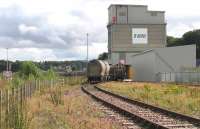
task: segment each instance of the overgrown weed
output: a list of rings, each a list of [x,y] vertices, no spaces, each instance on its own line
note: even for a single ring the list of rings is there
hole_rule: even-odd
[[[172,84],[167,84],[147,83],[126,83],[114,82],[110,82],[105,84],[101,84],[102,87],[108,90],[128,97],[134,99],[145,102],[171,110],[178,112],[183,113],[197,117],[199,117],[200,115],[200,88],[196,87],[188,87],[180,85]]]

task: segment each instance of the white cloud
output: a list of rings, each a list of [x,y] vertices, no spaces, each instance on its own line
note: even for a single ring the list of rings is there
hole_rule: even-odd
[[[23,34],[29,33],[33,33],[34,34],[38,32],[38,28],[34,26],[26,26],[28,25],[21,24],[19,27],[19,31]]]
[[[57,58],[56,57],[53,53],[51,49],[43,49],[41,50],[37,48],[22,48],[20,49],[18,48],[8,49],[9,55],[8,53],[9,57],[9,60],[15,61],[16,60],[33,60],[35,61],[46,60],[47,56],[49,60],[53,60]],[[2,49],[1,47],[0,52],[0,57],[1,57],[0,59],[5,59],[6,57],[6,49]]]
[[[176,24],[168,31],[168,35],[178,37],[182,37],[182,35],[186,32],[191,30],[191,26],[187,25],[188,24],[179,23],[177,24]]]
[[[166,11],[167,31],[168,35],[181,37],[184,32],[194,29],[200,28],[200,10],[199,6],[200,2],[197,0],[184,1],[176,0],[169,0],[165,1],[159,0],[86,0],[75,0],[71,1],[65,0],[0,0],[0,48],[10,47],[11,59],[14,60],[18,59],[25,60],[25,59],[32,60],[53,60],[76,59],[85,59],[86,55],[86,33],[90,34],[89,38],[90,46],[90,58],[95,58],[101,53],[107,50],[107,31],[106,27],[108,20],[108,14],[107,9],[110,4],[143,4],[148,5],[150,10],[161,10]],[[0,55],[3,59],[3,49],[0,50]]]
[[[86,59],[87,47],[82,45],[81,46],[73,47],[72,48],[68,50],[62,49],[58,49],[32,48],[14,48],[8,49],[9,60],[15,61],[16,60],[27,60],[40,61],[44,61],[49,60],[47,61],[62,60],[78,60],[76,59],[84,60]],[[98,55],[105,51],[106,53],[107,49],[107,44],[105,43],[91,43],[89,47],[89,59],[93,59],[98,57]],[[6,59],[6,49],[2,48],[0,48],[0,59]],[[21,41],[20,44],[22,45],[26,45],[30,43],[30,41]]]
[[[107,43],[90,43],[90,44],[88,49],[89,59],[93,59],[99,57],[97,56],[103,52],[107,52]],[[87,55],[87,46],[79,46],[72,49],[72,51],[75,51],[79,53],[77,54],[81,56],[79,57],[83,60],[85,60]]]

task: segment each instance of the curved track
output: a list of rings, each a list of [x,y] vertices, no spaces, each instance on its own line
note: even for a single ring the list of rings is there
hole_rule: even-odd
[[[195,118],[188,116],[187,116],[173,112],[163,109],[150,105],[145,104],[145,103],[134,101],[122,96],[120,96],[104,90],[95,86],[89,85],[91,86],[83,86],[82,89],[85,92],[90,95],[97,100],[102,102],[106,105],[118,111],[131,118],[144,123],[150,128],[157,129],[184,129],[200,129],[200,119]]]

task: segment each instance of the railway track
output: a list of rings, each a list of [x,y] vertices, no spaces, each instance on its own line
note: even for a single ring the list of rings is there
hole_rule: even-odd
[[[145,123],[146,127],[156,129],[200,129],[200,121],[199,119],[188,116],[187,116],[173,112],[156,107],[132,100],[129,99],[122,96],[117,95],[104,90],[95,86],[90,85],[88,86],[83,86],[82,89],[84,92],[90,95],[95,99],[102,102],[109,107],[115,110],[132,119],[136,122],[140,122]]]
[[[106,114],[106,117],[109,119],[111,119],[116,122],[120,125],[121,129],[142,129],[142,124],[141,122],[140,127],[137,123],[136,125],[137,122],[132,120],[132,119],[128,117],[123,115],[124,114],[121,114],[117,111],[107,106],[102,103],[94,101],[93,104],[96,107]]]

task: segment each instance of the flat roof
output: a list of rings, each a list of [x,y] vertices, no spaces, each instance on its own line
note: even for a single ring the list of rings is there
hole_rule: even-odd
[[[121,6],[134,7],[146,7],[147,9],[147,11],[152,12],[156,12],[165,13],[165,11],[160,11],[148,10],[148,6],[146,5],[135,5],[121,4],[112,4],[107,8],[109,9],[113,6]]]
[[[147,7],[147,5],[134,5],[122,4],[111,4],[108,8],[108,9],[113,6],[127,6],[140,7]]]

